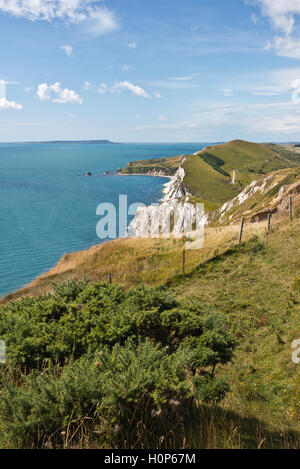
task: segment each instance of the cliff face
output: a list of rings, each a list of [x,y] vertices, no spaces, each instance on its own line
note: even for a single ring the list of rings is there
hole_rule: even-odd
[[[176,237],[193,232],[195,229],[200,230],[209,224],[217,225],[234,223],[240,220],[243,215],[251,222],[261,221],[267,218],[269,213],[273,215],[288,210],[290,196],[297,202],[300,197],[300,167],[282,170],[275,172],[251,182],[240,194],[227,202],[219,209],[213,212],[205,213],[199,204],[191,203],[191,196],[184,185],[185,171],[181,165],[176,173],[165,186],[162,203],[139,208],[134,219],[129,227],[129,235],[136,237],[156,237],[172,235]]]
[[[164,197],[161,204],[153,204],[147,207],[140,207],[137,211],[135,218],[131,223],[128,230],[129,236],[140,237],[158,237],[163,236],[167,237],[171,234],[175,237],[181,237],[184,230],[186,234],[193,231],[193,227],[201,228],[205,226],[208,218],[200,206],[189,202],[191,195],[187,191],[183,182],[185,176],[185,172],[183,168],[179,167],[175,174],[165,186],[164,193]]]
[[[239,220],[243,215],[252,222],[262,221],[267,218],[269,214],[279,214],[289,209],[289,204],[290,196],[296,203],[300,197],[300,167],[283,170],[275,172],[251,182],[237,197],[227,202],[218,210],[213,215],[212,220],[218,224],[231,224]]]

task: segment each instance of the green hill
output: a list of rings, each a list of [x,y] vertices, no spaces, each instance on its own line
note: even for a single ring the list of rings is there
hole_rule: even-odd
[[[183,157],[182,155],[168,158],[159,158],[147,160],[143,160],[131,162],[127,163],[126,167],[123,169],[122,173],[123,175],[138,174],[146,174],[156,172],[161,172],[167,175],[172,176],[176,171],[179,167],[182,161]]]
[[[258,144],[240,140],[235,140],[227,143],[208,147],[194,155],[185,155],[169,158],[139,161],[128,163],[122,174],[153,174],[157,172],[172,176],[181,164],[185,171],[184,184],[188,192],[195,197],[220,205],[239,194],[248,183],[269,172],[300,165],[300,155],[293,151],[279,145],[267,144]],[[236,170],[236,183],[231,185],[233,170]]]
[[[198,197],[208,200],[212,202],[221,204],[232,198],[242,191],[243,188],[252,181],[264,174],[289,167],[293,167],[299,164],[299,156],[292,152],[286,152],[284,158],[280,155],[281,147],[277,146],[269,146],[252,143],[240,140],[237,140],[223,144],[209,147],[195,155],[188,156],[183,166],[186,172],[184,183],[190,193]],[[233,170],[236,170],[236,184],[231,184]]]
[[[10,345],[13,357],[21,359],[25,356],[38,362],[47,339],[49,352],[63,357],[73,345],[74,337],[82,352],[87,351],[85,329],[94,342],[104,327],[109,327],[109,340],[122,332],[133,310],[139,329],[156,320],[160,296],[143,293],[141,308],[148,307],[149,311],[139,310],[137,303],[128,304],[123,316],[115,317],[114,312],[122,309],[123,294],[117,284],[135,287],[143,283],[153,286],[163,284],[180,302],[191,299],[208,311],[221,315],[227,322],[226,330],[234,337],[237,344],[233,360],[217,367],[216,376],[229,382],[230,390],[225,399],[215,405],[200,405],[198,414],[189,415],[187,407],[180,406],[180,400],[168,396],[173,406],[170,416],[181,422],[175,433],[159,433],[167,437],[161,448],[300,448],[299,404],[300,366],[292,362],[292,342],[300,337],[300,242],[300,215],[299,194],[295,193],[294,220],[290,223],[287,211],[275,214],[272,220],[272,232],[267,236],[265,221],[258,223],[246,223],[243,244],[237,245],[239,225],[207,227],[204,246],[200,251],[186,251],[186,271],[182,273],[182,251],[185,240],[141,239],[119,240],[65,256],[55,268],[18,293],[6,298],[5,301],[33,295],[37,300],[25,299],[0,308],[2,323],[11,339]],[[87,356],[85,361],[68,362],[62,370],[56,367],[32,373],[27,377],[20,375],[20,371],[8,368],[1,379],[5,401],[0,409],[0,417],[6,421],[0,438],[4,445],[15,447],[28,436],[28,445],[35,445],[35,435],[40,435],[39,444],[44,445],[43,436],[49,433],[49,418],[52,433],[67,447],[94,447],[102,441],[97,418],[86,413],[100,394],[96,371],[102,364],[101,359]],[[146,349],[140,357],[127,350],[134,361],[127,375],[116,375],[119,360],[128,360],[128,356],[116,356],[116,360],[107,371],[110,385],[116,386],[116,397],[120,385],[131,390],[136,384],[135,376],[144,379],[138,370],[150,366],[147,356],[154,351]],[[153,435],[153,426],[150,431],[135,436],[133,427],[126,437],[133,441],[138,438],[136,447],[146,447]],[[54,294],[52,281],[80,280],[84,276],[92,282],[82,295],[82,283],[55,287]],[[178,323],[178,311],[172,310],[173,319],[169,325],[163,311],[164,326],[172,338],[173,330],[167,328]],[[64,440],[62,433],[70,425],[74,432],[78,429],[79,438]],[[163,404],[161,413],[164,432],[171,422]],[[112,286],[105,285],[103,295],[100,280],[108,279],[108,273],[112,274]],[[114,402],[109,393],[103,408],[107,413]],[[98,318],[98,309],[105,307],[108,311],[101,324]],[[59,339],[53,342],[44,334],[48,331]],[[86,427],[82,422],[87,414],[89,418]],[[173,303],[172,297],[166,296],[165,302]],[[149,336],[159,329],[156,323]],[[131,447],[124,439],[121,447]],[[112,427],[111,438],[119,437],[114,432]],[[144,428],[150,428],[151,417]],[[135,392],[142,386],[138,383]],[[74,420],[70,423],[66,415]],[[186,327],[195,324],[187,322]]]

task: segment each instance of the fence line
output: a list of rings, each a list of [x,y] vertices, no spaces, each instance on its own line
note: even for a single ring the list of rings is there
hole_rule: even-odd
[[[242,242],[246,223],[244,215],[241,220],[238,242],[239,246]],[[181,268],[182,274],[186,274],[186,250],[187,249],[183,248],[182,253],[182,266]],[[272,213],[269,211],[267,219],[267,234],[269,235],[272,230],[271,225],[272,217]],[[291,195],[289,201],[289,215],[290,221],[293,221],[293,200]],[[134,271],[134,273],[145,272],[150,272],[151,270],[156,271],[158,266],[153,266],[152,270],[150,265],[148,269],[142,268],[144,269]],[[112,279],[113,277],[113,273],[107,274],[110,285],[113,281]],[[179,256],[181,256],[181,253],[178,253],[177,261],[180,261]],[[180,266],[174,271],[180,272]],[[217,227],[220,229],[218,230],[222,231],[222,227]],[[117,272],[114,276],[118,276]],[[105,273],[104,275],[101,277],[105,277]]]

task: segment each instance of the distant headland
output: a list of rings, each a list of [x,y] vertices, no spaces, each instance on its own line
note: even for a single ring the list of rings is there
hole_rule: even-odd
[[[35,141],[19,142],[17,143],[26,144],[110,144],[117,145],[122,143],[117,142],[113,142],[109,140],[55,140],[51,141]]]

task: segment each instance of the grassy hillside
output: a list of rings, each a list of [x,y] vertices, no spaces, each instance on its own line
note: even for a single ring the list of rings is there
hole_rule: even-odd
[[[237,140],[223,144],[209,147],[195,155],[189,156],[183,166],[186,172],[184,183],[189,191],[194,195],[213,202],[221,204],[237,195],[248,184],[262,175],[274,171],[289,167],[293,167],[297,165],[299,157],[295,153],[286,151],[283,158],[284,149],[278,146],[272,145],[267,146],[248,142],[240,140]],[[230,184],[233,170],[236,170],[236,184]]]
[[[213,169],[209,164],[205,162],[197,155],[192,155],[187,157],[183,165],[185,171],[184,184],[187,189],[193,196],[198,197],[218,205],[221,205],[223,202],[232,198],[242,190],[243,186],[239,183],[235,185],[230,184],[231,177],[223,175],[219,172]]]
[[[167,158],[162,158],[129,162],[123,170],[122,174],[126,175],[135,174],[145,174],[150,173],[154,171],[157,172],[161,172],[167,175],[172,176],[176,171],[179,167],[183,159],[183,155]]]
[[[224,217],[223,224],[205,228],[205,241],[202,249],[186,251],[184,273],[181,266],[186,239],[123,239],[96,246],[89,250],[65,255],[55,268],[39,277],[29,285],[1,300],[0,323],[10,338],[14,359],[34,360],[38,363],[49,356],[67,357],[70,350],[82,353],[85,344],[94,347],[98,335],[109,342],[121,337],[112,355],[106,351],[103,358],[85,358],[79,362],[68,361],[63,371],[55,367],[28,378],[23,376],[18,368],[6,371],[13,384],[13,389],[0,408],[8,423],[0,432],[6,445],[10,445],[6,431],[13,432],[15,445],[26,435],[28,423],[36,429],[36,434],[44,436],[38,424],[40,417],[48,429],[46,405],[50,396],[61,404],[57,408],[51,404],[50,415],[65,422],[64,405],[80,422],[80,446],[95,447],[95,435],[101,434],[98,428],[89,431],[78,403],[88,412],[84,403],[107,396],[101,409],[105,414],[104,427],[113,416],[113,423],[118,424],[116,394],[110,395],[110,387],[129,389],[135,397],[143,387],[144,374],[153,369],[153,375],[147,376],[152,387],[155,374],[153,397],[166,392],[169,398],[155,416],[161,416],[159,434],[168,435],[160,447],[213,448],[300,448],[300,365],[293,363],[291,343],[300,338],[300,171],[298,167],[273,172],[263,179],[261,175],[246,198],[233,204]],[[236,343],[233,359],[218,364],[214,375],[220,384],[212,389],[203,386],[207,393],[223,394],[226,380],[231,387],[225,398],[219,402],[203,404],[189,413],[190,397],[180,406],[181,397],[172,400],[167,380],[159,381],[150,362],[163,367],[172,384],[172,393],[181,396],[190,389],[190,379],[180,375],[185,357],[179,346],[172,360],[148,343],[136,348],[119,349],[129,332],[134,338],[145,326],[150,336],[168,337],[177,344],[182,340],[181,327],[190,332],[199,319],[193,315],[199,309],[211,318],[221,318],[227,322],[221,327]],[[187,159],[186,175],[194,176],[188,161],[200,166],[206,178],[215,176],[221,189],[223,174],[211,165],[225,168],[219,152],[217,157],[204,160],[197,154]],[[250,218],[259,211],[275,209],[269,234],[266,220],[250,224]],[[141,430],[136,445],[147,447],[154,435]],[[95,369],[103,367],[108,362],[110,368],[106,369],[107,387],[102,387]],[[247,216],[242,245],[237,244],[241,215]],[[294,219],[290,221],[286,203],[291,193],[293,197]],[[122,381],[114,381],[125,358],[130,361],[130,369],[122,369]],[[153,287],[163,285],[168,291],[142,289],[141,283]],[[21,428],[23,415],[32,407],[34,411]],[[71,280],[80,282],[61,287],[52,284]],[[109,440],[101,444],[111,445],[116,437],[113,426]],[[98,308],[106,308],[103,324],[99,319]],[[154,418],[152,412],[150,420],[142,420],[148,429]],[[65,446],[70,448],[70,438],[62,436]],[[112,285],[100,286],[103,280],[112,281]],[[194,340],[193,335],[186,337],[190,347]],[[83,277],[95,283],[87,285],[82,281]],[[121,438],[127,438],[136,441],[132,433]],[[13,412],[21,404],[20,413]],[[162,302],[162,315],[158,316]],[[174,434],[170,429],[177,425]],[[216,339],[212,335],[210,345]],[[272,164],[278,163],[274,156]],[[2,376],[0,383],[4,390]]]
[[[207,229],[205,245],[201,251],[186,251],[186,273],[181,272],[183,240],[121,240],[96,247],[88,251],[65,256],[55,269],[38,279],[15,297],[26,294],[38,295],[52,290],[52,282],[75,278],[80,279],[83,275],[93,280],[107,279],[107,274],[113,272],[112,280],[130,286],[138,285],[142,282],[150,285],[163,284],[181,301],[189,298],[201,303],[206,309],[223,315],[238,345],[232,362],[218,368],[216,376],[229,378],[231,391],[221,405],[207,409],[201,408],[202,413],[184,437],[186,447],[225,447],[229,448],[300,447],[300,393],[300,366],[291,362],[291,342],[300,337],[300,214],[299,207],[295,205],[295,219],[291,224],[286,213],[274,218],[272,233],[267,235],[265,222],[246,225],[243,245],[237,246],[238,225],[227,226]],[[209,430],[203,427],[203,422],[209,422]],[[72,308],[76,310],[76,305],[73,301]]]
[[[184,185],[193,196],[204,200],[219,206],[242,191],[245,186],[262,175],[273,171],[296,166],[300,164],[300,155],[293,151],[278,145],[268,144],[259,144],[238,140],[222,144],[208,147],[195,155],[185,155],[185,161],[182,165],[185,171]],[[138,173],[143,174],[156,171],[169,175],[174,174],[183,161],[183,155],[177,157],[133,162],[128,164],[122,174],[131,174]],[[231,184],[233,170],[236,170],[236,184]]]

